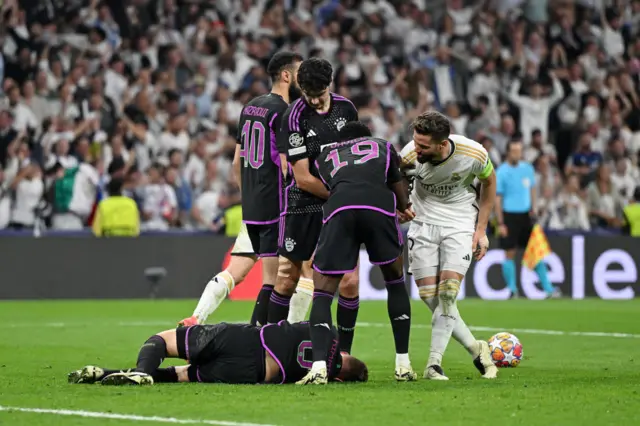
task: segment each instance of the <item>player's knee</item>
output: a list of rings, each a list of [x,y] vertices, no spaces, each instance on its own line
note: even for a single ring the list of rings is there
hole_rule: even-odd
[[[433,284],[431,285],[423,285],[418,287],[419,295],[422,300],[426,303],[428,303],[432,300],[437,296],[437,285]]]
[[[379,266],[383,275],[384,281],[392,281],[404,275],[404,264],[402,255],[400,255],[395,261],[389,264]]]
[[[278,293],[285,295],[292,295],[295,291],[296,286],[300,276],[300,266],[285,258],[281,257],[280,256],[279,261],[277,277],[275,289]]]
[[[308,261],[302,262],[301,269],[301,276],[305,278],[312,279],[313,277],[312,261],[310,260]]]
[[[270,284],[274,284],[277,277],[278,272],[279,268],[279,262],[277,257],[266,257],[262,259],[262,264],[264,281],[262,282]]]
[[[339,290],[341,296],[349,298],[356,298],[359,294],[359,278],[358,274],[351,273],[344,276],[340,283]]]
[[[189,382],[190,380],[189,381],[188,368],[189,370],[190,365],[185,365],[181,366],[176,366],[175,369],[176,373],[178,377],[178,382]]]
[[[456,303],[457,297],[459,293],[461,284],[459,280],[451,278],[443,279],[438,285],[438,297],[441,302],[447,305],[451,305]]]
[[[158,337],[162,339],[164,344],[166,348],[166,355],[169,357],[178,357],[178,349],[176,335],[176,329],[170,329],[157,334],[151,337],[149,340],[153,339]]]
[[[438,285],[438,276],[428,276],[430,277],[421,278],[416,280],[416,286],[418,287],[420,298],[425,302],[436,297],[438,292],[437,293]]]

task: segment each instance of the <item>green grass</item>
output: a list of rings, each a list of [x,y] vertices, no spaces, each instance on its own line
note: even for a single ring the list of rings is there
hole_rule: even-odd
[[[395,383],[393,379],[394,353],[390,327],[373,327],[370,323],[387,323],[386,304],[377,302],[362,303],[359,320],[366,325],[357,329],[353,353],[369,363],[370,383],[354,385],[335,384],[326,387],[209,385],[205,384],[156,385],[148,388],[88,386],[66,384],[66,374],[89,363],[112,368],[134,366],[139,346],[153,333],[169,328],[192,311],[196,301],[122,301],[0,302],[0,320],[4,325],[0,347],[0,406],[80,410],[151,416],[289,425],[500,425],[636,425],[640,414],[640,337],[601,337],[578,335],[546,335],[534,332],[515,332],[524,345],[524,360],[518,368],[501,370],[497,381],[487,381],[480,378],[465,351],[454,340],[450,344],[443,365],[451,381],[437,382]],[[518,301],[496,302],[465,300],[460,303],[460,310],[469,325],[512,329],[529,329],[640,334],[640,301],[618,302],[595,301]],[[140,423],[131,421],[0,411],[0,425],[107,425]],[[428,356],[430,316],[425,306],[416,302],[413,307],[413,324],[411,354],[414,369],[421,374]],[[238,321],[249,318],[252,304],[227,301],[211,320]],[[476,331],[477,338],[487,338],[494,332]]]

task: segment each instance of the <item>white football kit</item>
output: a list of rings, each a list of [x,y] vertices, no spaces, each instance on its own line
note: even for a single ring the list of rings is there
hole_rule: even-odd
[[[442,270],[448,270],[465,275],[472,260],[472,241],[479,209],[476,202],[477,192],[473,184],[475,178],[486,179],[492,174],[493,166],[484,147],[475,141],[460,135],[449,135],[452,151],[449,157],[439,164],[418,163],[413,140],[401,150],[402,167],[410,171],[415,178],[410,198],[416,217],[411,223],[408,235],[410,270],[416,280],[436,276]]]

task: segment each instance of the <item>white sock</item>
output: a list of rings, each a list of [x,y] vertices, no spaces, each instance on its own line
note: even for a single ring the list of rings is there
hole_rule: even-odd
[[[326,371],[327,367],[327,366],[325,361],[317,361],[313,362],[311,370],[312,373],[316,373],[320,371]]]
[[[418,287],[419,293],[420,298],[424,301],[431,311],[433,313],[438,304],[437,291],[437,287],[434,283],[434,285],[429,285]]]
[[[458,317],[458,311],[455,301],[449,304],[445,307],[441,298],[433,314],[432,321],[432,326],[431,345],[428,365],[441,365],[443,355],[450,339]]]
[[[203,292],[193,315],[197,317],[199,323],[204,323],[210,314],[215,311],[233,288],[234,288],[235,284],[233,277],[227,271],[223,271],[212,278],[206,286]]]
[[[452,333],[452,337],[462,345],[474,359],[480,354],[480,346],[472,333],[469,328],[461,317],[458,312],[458,317]]]
[[[466,324],[459,314],[457,320],[452,332],[452,337],[462,345],[469,353],[474,358],[479,355],[479,346],[475,338]],[[428,286],[419,287],[419,293],[421,298],[433,313],[438,305],[439,300],[436,296],[436,285]]]
[[[296,287],[296,291],[292,296],[290,303],[289,312],[287,320],[290,323],[297,323],[305,320],[313,299],[314,284],[312,280],[307,278],[300,278]]]
[[[410,364],[409,354],[396,354],[396,367],[412,368],[411,367],[411,362]]]

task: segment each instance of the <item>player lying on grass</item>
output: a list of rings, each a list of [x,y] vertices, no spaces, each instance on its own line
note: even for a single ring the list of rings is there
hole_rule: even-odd
[[[195,382],[241,384],[269,383],[278,384],[297,382],[306,375],[312,364],[311,354],[310,327],[307,322],[292,324],[282,320],[279,324],[270,324],[261,328],[245,324],[231,324],[197,325],[164,331],[149,338],[140,349],[135,370],[111,370],[89,365],[68,375],[69,383],[100,383],[104,385],[150,385],[155,383]],[[333,381],[354,381],[365,382],[369,379],[367,366],[360,360],[338,350],[337,329],[332,331],[332,342],[325,361],[329,379]],[[164,368],[159,368],[165,358],[180,358],[188,361],[189,365]]]
[[[396,208],[408,215],[408,194],[400,172],[398,154],[390,143],[382,139],[372,137],[369,128],[361,122],[349,122],[342,127],[339,134],[341,142],[325,145],[314,163],[321,179],[330,190],[330,195],[323,207],[322,226],[313,263],[315,292],[310,317],[313,354],[313,365],[311,371],[298,384],[327,384],[330,370],[326,360],[333,349],[331,305],[342,276],[354,270],[358,261],[361,244],[365,246],[372,264],[379,265],[385,281],[388,294],[387,305],[395,343],[396,353],[395,377],[397,381],[413,381],[418,377],[412,370],[408,354],[411,319],[410,299],[406,290],[402,254],[403,246],[402,236],[396,215]]]

